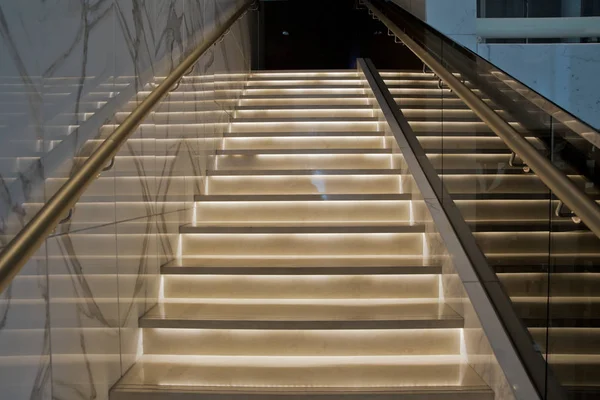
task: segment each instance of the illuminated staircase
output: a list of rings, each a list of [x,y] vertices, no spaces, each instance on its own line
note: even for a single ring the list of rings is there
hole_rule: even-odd
[[[252,74],[238,101],[234,117],[217,152],[202,193],[195,198],[194,220],[180,228],[180,258],[162,267],[162,296],[158,305],[139,320],[143,331],[143,356],[111,391],[111,399],[273,399],[277,398],[428,399],[494,399],[494,393],[466,362],[462,317],[444,303],[441,277],[443,260],[428,254],[425,205],[404,190],[411,176],[393,167],[393,158],[388,137],[357,72],[265,72]],[[542,285],[533,285],[543,253],[548,192],[536,176],[508,165],[510,150],[457,98],[445,90],[443,100],[433,74],[387,71],[383,77],[469,224],[481,246],[517,304],[518,314],[526,316],[536,340],[544,346]],[[194,102],[186,100],[186,90],[193,90],[195,77],[189,77],[164,103],[169,112],[154,112],[153,121],[183,130],[196,119]],[[571,386],[587,386],[577,376],[591,376],[598,364],[577,365],[578,356],[565,349],[556,372]],[[555,285],[572,302],[578,302],[576,286],[585,288],[584,294],[597,296],[589,275],[562,274]],[[568,259],[567,244],[576,242],[578,252],[597,253],[595,237],[583,229],[556,233]],[[598,333],[573,329],[559,332],[589,341],[591,353]],[[574,367],[584,375],[571,374]]]
[[[493,399],[493,393],[466,362],[462,340],[463,319],[440,299],[441,260],[427,256],[424,223],[414,217],[423,205],[402,192],[401,181],[410,178],[391,168],[391,154],[369,100],[355,71],[306,74],[253,73],[240,98],[234,119],[219,148],[203,194],[196,197],[195,220],[181,228],[181,258],[163,267],[162,300],[139,321],[143,331],[143,356],[112,390],[111,399],[216,398],[386,398]],[[176,99],[192,86],[190,77],[167,99],[173,112],[167,123],[184,125],[194,120],[192,106]],[[411,87],[429,86],[416,74],[399,74]]]

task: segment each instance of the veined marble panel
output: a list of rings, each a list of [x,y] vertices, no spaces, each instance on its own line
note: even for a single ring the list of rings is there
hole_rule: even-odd
[[[117,247],[116,228],[114,224],[103,227],[51,237],[47,240],[49,279],[53,397],[62,399],[83,398],[108,399],[108,389],[120,378],[121,368],[119,334],[119,320]]]
[[[157,303],[159,294],[160,276],[157,242],[157,216],[151,216],[120,223],[117,227],[117,252],[120,334],[121,356],[121,374],[125,373],[135,362],[141,354],[142,346],[142,338],[138,323],[139,318]]]
[[[180,256],[179,226],[192,221],[194,195],[204,191],[203,178],[224,133],[228,128],[231,109],[225,109],[216,102],[214,76],[250,71],[250,50],[246,24],[234,27],[226,38],[205,55],[193,72],[209,76],[209,85],[203,84],[195,95],[201,111],[210,111],[210,115],[199,113],[191,131],[167,122],[165,129],[157,129],[152,114],[117,155],[113,168],[103,173],[84,193],[70,221],[60,226],[0,299],[0,388],[13,399],[107,399],[109,389],[135,361],[141,352],[138,318],[156,303],[159,294],[160,266]],[[149,2],[133,0],[99,0],[95,2],[61,2],[26,8],[26,4],[0,3],[0,51],[11,56],[0,60],[0,100],[7,95],[8,88],[24,92],[25,102],[12,102],[7,115],[0,113],[0,127],[8,118],[20,128],[18,140],[9,137],[0,159],[0,229],[8,241],[101,142],[95,138],[105,139],[123,116],[114,112],[144,98],[136,95],[155,76],[162,76],[213,29],[223,23],[243,1],[189,0],[164,0]],[[167,100],[161,107],[173,112]],[[17,55],[13,48],[28,49]],[[61,38],[55,43],[47,44],[54,37]]]
[[[25,266],[6,291],[0,295],[0,387],[2,391],[2,396],[11,399],[52,399],[50,352],[50,313],[48,299],[48,281],[46,261],[46,249],[44,245]]]

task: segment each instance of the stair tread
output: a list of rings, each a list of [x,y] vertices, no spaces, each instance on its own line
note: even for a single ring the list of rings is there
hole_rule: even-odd
[[[370,200],[412,200],[414,195],[408,194],[330,194],[326,195],[320,194],[271,194],[261,195],[239,194],[223,195],[196,195],[194,200],[199,202],[220,201],[347,201]]]
[[[267,255],[263,256],[247,256],[211,257],[183,255],[180,259],[172,261],[177,265],[185,267],[217,266],[228,267],[279,267],[294,268],[317,267],[345,268],[354,267],[378,267],[433,266],[431,265],[441,266],[439,260],[433,257],[428,258],[421,255],[407,256],[388,256],[390,257],[378,256],[376,260],[371,256],[365,256],[361,257],[355,256],[342,257],[336,256],[331,257],[295,255],[283,257],[271,256]]]
[[[259,395],[256,399],[275,394],[304,396],[309,395],[357,394],[365,396],[390,393],[395,400],[399,394],[434,395],[440,399],[456,399],[460,397],[438,397],[441,393],[457,396],[470,392],[480,393],[482,399],[492,399],[490,389],[476,373],[458,356],[433,356],[419,357],[403,356],[379,357],[373,356],[357,357],[265,357],[231,356],[227,357],[197,356],[166,356],[144,355],[113,389],[113,393],[122,391],[126,393],[142,389],[146,396],[153,392],[165,393],[188,393],[209,394],[226,393],[230,396],[236,394],[243,398],[249,395]]]
[[[370,131],[327,131],[313,132],[309,131],[301,132],[283,132],[285,131],[277,132],[224,132],[224,138],[231,137],[316,137],[339,136],[345,137],[376,136],[384,136],[386,131],[378,131],[372,130]]]
[[[180,299],[166,299],[147,312],[140,320],[140,327],[203,328],[244,329],[354,329],[451,328],[460,328],[464,325],[462,317],[437,299],[367,299]]]
[[[243,149],[221,150],[216,151],[216,155],[246,155],[269,154],[362,154],[392,154],[392,150],[383,148],[307,148],[285,149]]]
[[[251,223],[247,222],[224,221],[216,223],[201,223],[194,225],[190,224],[181,226],[179,232],[183,234],[188,233],[192,234],[195,233],[338,233],[342,234],[351,232],[362,233],[378,232],[419,233],[424,233],[427,227],[423,224],[412,224],[408,222],[388,221],[360,222],[345,221],[297,223],[296,224],[284,223],[273,221],[255,222]]]
[[[315,257],[231,257],[225,258],[184,256],[167,264],[162,267],[162,274],[279,274],[312,275],[327,274],[331,275],[360,274],[441,274],[442,266],[441,260],[432,258],[424,258],[420,256],[389,257],[382,259],[373,260],[372,257],[333,257],[329,258]]]
[[[385,174],[397,174],[400,172],[395,169],[388,169],[363,168],[359,169],[264,169],[260,170],[256,169],[227,169],[207,170],[207,176],[248,175],[333,175],[372,174],[376,174],[380,175]]]

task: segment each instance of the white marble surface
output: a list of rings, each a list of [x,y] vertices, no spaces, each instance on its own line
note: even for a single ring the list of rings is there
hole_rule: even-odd
[[[170,129],[157,131],[150,121],[119,151],[114,168],[92,184],[75,209],[72,220],[59,228],[6,292],[0,295],[0,386],[11,399],[108,399],[108,390],[140,356],[140,332],[137,318],[155,304],[159,295],[159,266],[178,257],[179,226],[192,221],[193,196],[202,192],[207,167],[229,120],[228,110],[214,100],[215,85],[197,93],[197,99],[211,99],[217,117],[199,117],[194,130]],[[0,158],[0,229],[5,242],[29,219],[42,202],[82,163],[74,155],[86,156],[97,146],[88,140],[111,132],[100,127],[119,109],[136,105],[128,101],[155,76],[162,76],[180,61],[181,57],[235,11],[242,1],[190,0],[165,0],[146,2],[132,0],[66,1],[22,3],[0,0],[0,53],[11,55],[0,59],[0,127],[4,144]],[[219,45],[212,47],[195,68],[195,74],[212,75],[249,72],[250,64],[249,21],[253,14],[248,14]]]

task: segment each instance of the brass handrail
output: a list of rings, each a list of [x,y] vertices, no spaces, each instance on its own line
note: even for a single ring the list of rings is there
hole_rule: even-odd
[[[363,4],[401,41],[451,89],[499,138],[529,166],[542,182],[580,218],[590,230],[600,237],[600,206],[545,157],[541,154],[520,134],[481,99],[438,61],[425,49],[405,33],[382,12],[368,0],[362,0]]]
[[[28,260],[39,248],[48,235],[52,233],[64,215],[76,204],[80,197],[90,184],[96,179],[103,169],[117,153],[128,138],[137,128],[143,120],[195,64],[205,52],[227,32],[234,23],[247,12],[255,0],[247,0],[242,7],[231,16],[221,27],[207,36],[204,42],[183,60],[181,64],[170,73],[115,130],[94,152],[65,184],[58,190],[42,208],[5,247],[0,254],[0,294],[6,289]]]

